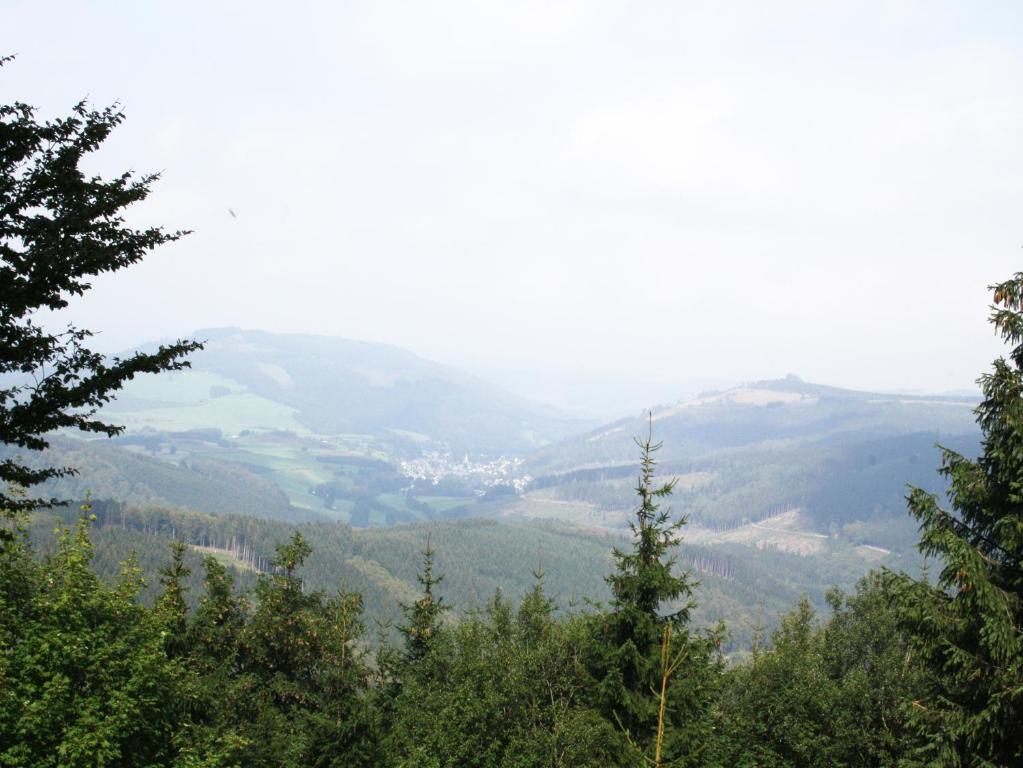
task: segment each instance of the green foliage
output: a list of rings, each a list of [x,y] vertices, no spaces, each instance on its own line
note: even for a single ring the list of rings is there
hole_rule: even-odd
[[[497,594],[486,609],[436,637],[412,674],[407,674],[392,708],[393,716],[381,750],[386,765],[444,767],[608,766],[624,764],[623,740],[616,727],[587,705],[592,682],[584,661],[592,641],[589,624],[579,618],[555,620],[552,606],[539,581],[515,613]]]
[[[921,744],[907,724],[912,699],[924,693],[929,683],[924,668],[910,655],[908,639],[900,630],[884,581],[876,574],[862,581],[852,596],[834,590],[830,596],[833,617],[821,628],[807,600],[784,618],[768,651],[755,649],[753,659],[726,672],[715,707],[715,737],[711,742],[711,763],[721,765],[807,768],[836,766],[914,766]]]
[[[93,332],[70,325],[60,332],[50,332],[33,319],[39,312],[67,308],[70,296],[80,296],[91,287],[89,278],[130,266],[159,245],[178,239],[184,232],[167,233],[160,228],[132,229],[124,225],[123,210],[147,197],[157,174],[134,177],[129,171],[111,180],[89,175],[80,167],[122,121],[124,115],[114,107],[92,111],[84,101],[74,107],[70,116],[47,122],[36,121],[34,108],[21,102],[0,105],[0,377],[0,444],[38,451],[48,447],[47,433],[64,427],[114,436],[121,428],[96,418],[96,410],[111,399],[112,394],[138,374],[178,369],[188,365],[182,358],[202,345],[182,340],[149,353],[136,353],[124,359],[108,359],[85,346]],[[75,471],[68,467],[31,467],[15,457],[0,459],[0,508],[9,512],[58,503],[53,499],[14,497],[10,486],[28,488]]]
[[[948,497],[953,511],[944,510],[936,495],[914,488],[908,498],[910,512],[920,521],[922,553],[943,561],[936,585],[899,576],[890,577],[898,591],[904,625],[912,632],[916,648],[930,665],[939,684],[934,693],[917,702],[915,723],[928,738],[938,759],[949,765],[1012,766],[1023,761],[1023,588],[1023,372],[1023,272],[994,287],[993,325],[1012,349],[1008,357],[995,360],[993,371],[980,378],[984,399],[975,413],[983,434],[980,458],[973,460],[947,448],[943,452],[941,473],[949,480]]]
[[[350,764],[359,764],[368,758],[357,697],[365,682],[366,671],[354,645],[361,631],[359,599],[343,593],[328,601],[321,593],[305,591],[298,572],[312,549],[298,533],[278,549],[271,573],[260,577],[255,593],[256,607],[237,637],[238,673],[226,686],[227,704],[220,707],[220,718],[249,745],[244,751],[244,765],[278,766],[332,765],[345,754]],[[215,573],[210,580],[215,585],[218,577]]]
[[[175,657],[182,655],[187,632],[187,607],[185,599],[186,586],[185,581],[192,571],[183,563],[187,547],[183,542],[175,541],[171,545],[172,559],[170,565],[161,570],[161,583],[163,591],[155,607],[154,615],[162,627],[168,656]]]
[[[666,624],[672,632],[674,646],[682,661],[667,690],[668,754],[673,760],[685,756],[692,758],[701,751],[714,675],[713,649],[721,640],[716,636],[697,637],[689,632],[688,625],[693,586],[687,573],[677,574],[673,550],[681,543],[680,531],[687,519],[683,516],[673,520],[670,511],[661,507],[660,501],[673,494],[675,480],[654,486],[655,452],[661,448],[649,435],[644,442],[636,441],[641,450],[641,470],[636,490],[640,503],[630,524],[633,547],[629,550],[613,549],[615,570],[607,579],[612,591],[611,609],[591,620],[594,634],[590,663],[595,680],[597,705],[609,721],[617,722],[638,749],[651,742],[658,729],[659,693],[662,681],[662,640]]]
[[[42,562],[33,560],[28,542],[19,538],[0,552],[0,711],[0,764],[44,766],[150,765],[167,763],[173,753],[172,745],[183,716],[181,702],[182,668],[165,654],[160,622],[135,600],[140,586],[138,569],[128,562],[117,585],[103,586],[90,567],[89,520],[82,518],[75,527],[61,530],[57,552]]]
[[[130,561],[117,582],[107,586],[93,574],[94,552],[86,522],[60,532],[50,557],[34,560],[26,536],[18,534],[0,556],[0,642],[12,652],[0,655],[0,760],[13,764],[229,766],[631,766],[647,762],[656,740],[663,631],[672,627],[672,657],[681,660],[666,686],[662,765],[752,766],[925,765],[932,740],[915,726],[914,714],[946,684],[915,655],[892,602],[902,586],[890,578],[871,577],[850,596],[834,591],[829,597],[833,618],[821,627],[808,601],[783,620],[768,651],[757,647],[751,660],[723,673],[714,645],[719,636],[693,633],[687,625],[693,585],[671,559],[681,526],[660,506],[673,484],[654,484],[653,443],[645,442],[632,549],[616,551],[609,608],[562,614],[538,569],[517,608],[497,594],[457,623],[439,621],[448,604],[437,592],[432,536],[426,541],[417,601],[407,603],[404,646],[381,648],[375,663],[365,655],[362,595],[344,590],[329,598],[311,588],[304,573],[314,555],[303,531],[279,545],[265,569],[247,576],[255,583],[250,597],[235,593],[233,570],[214,556],[205,557],[195,610],[188,610],[190,550],[182,541],[172,544],[152,610],[139,604],[139,568]],[[148,520],[154,531],[168,523],[187,540],[212,533],[187,517]],[[238,519],[235,533],[257,534],[269,522]],[[318,539],[338,526],[309,528]],[[112,511],[97,505],[102,520]]]
[[[417,574],[417,580],[422,588],[420,596],[414,603],[401,605],[407,622],[398,629],[405,638],[405,651],[407,661],[413,664],[421,660],[428,652],[440,629],[440,618],[448,608],[442,597],[434,593],[435,588],[444,579],[443,575],[435,576],[433,572],[434,551],[431,545],[432,533],[427,536],[426,546],[422,553],[423,559],[422,571]]]

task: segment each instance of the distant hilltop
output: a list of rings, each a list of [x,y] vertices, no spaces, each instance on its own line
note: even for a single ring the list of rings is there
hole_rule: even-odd
[[[572,417],[553,407],[531,402],[489,382],[391,345],[309,334],[280,334],[229,327],[200,329],[191,336],[207,342],[205,349],[191,356],[191,369],[170,375],[146,377],[127,386],[112,408],[126,415],[129,428],[181,429],[215,427],[232,434],[244,429],[280,429],[326,435],[349,434],[387,435],[400,434],[437,448],[493,455],[524,452],[590,427],[593,423]]]

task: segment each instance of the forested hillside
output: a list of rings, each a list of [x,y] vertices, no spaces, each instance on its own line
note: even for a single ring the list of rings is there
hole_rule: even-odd
[[[211,533],[243,524],[253,529],[244,543],[265,562],[297,523],[331,522],[308,536],[324,545],[311,562],[311,584],[331,589],[341,576],[364,593],[368,618],[394,617],[398,600],[416,587],[407,554],[418,549],[428,530],[435,530],[441,558],[456,539],[458,552],[447,586],[459,607],[480,606],[497,587],[512,595],[524,590],[533,561],[547,560],[552,589],[567,600],[606,599],[602,576],[607,543],[621,537],[634,507],[636,468],[623,446],[616,462],[588,461],[564,471],[544,471],[555,454],[547,447],[523,464],[428,459],[412,444],[396,457],[394,444],[372,438],[348,438],[344,445],[312,436],[280,431],[230,436],[215,428],[179,431],[131,430],[109,442],[57,439],[32,462],[75,465],[79,473],[44,484],[46,493],[80,503],[89,494],[98,508],[113,505],[128,511],[128,521],[154,514],[188,517],[189,510],[232,519],[196,516]],[[833,390],[791,380],[739,389],[654,412],[653,429],[692,430],[690,411],[698,411],[699,430],[747,435],[728,446],[686,457],[666,442],[660,471],[677,479],[671,514],[689,518],[681,558],[704,583],[704,599],[695,617],[702,626],[724,620],[731,628],[730,650],[748,649],[758,621],[769,629],[801,593],[808,594],[815,609],[826,611],[825,592],[832,585],[849,587],[872,568],[884,564],[916,572],[916,526],[903,511],[907,484],[940,493],[945,483],[932,469],[941,459],[937,443],[968,453],[977,450],[977,432],[943,433],[934,428],[965,429],[966,400],[877,402],[882,396]],[[102,572],[111,577],[131,546],[147,548],[145,571],[152,589],[164,539],[190,522],[156,526],[157,539],[138,539],[103,521],[97,533],[97,548],[115,547]],[[598,451],[605,441],[627,445],[626,430],[643,426],[630,420],[559,445],[566,451]],[[545,519],[573,538],[571,547],[543,543]],[[373,541],[385,551],[367,557],[351,547]],[[284,523],[260,525],[234,520],[237,515],[272,519]],[[495,521],[487,538],[471,517]],[[765,405],[787,394],[801,398],[784,406]],[[928,431],[901,431],[928,425]]]
[[[693,765],[906,765],[954,764],[947,756],[986,748],[1000,766],[1021,755],[1013,728],[1014,699],[997,705],[994,723],[977,717],[963,723],[937,667],[912,651],[931,648],[915,624],[921,598],[947,600],[949,592],[892,572],[874,573],[850,591],[828,591],[830,618],[822,623],[805,596],[771,633],[756,621],[747,660],[728,665],[728,629],[720,624],[699,630],[696,607],[717,594],[715,579],[699,584],[681,566],[699,552],[677,550],[685,525],[665,511],[674,483],[655,484],[654,445],[645,443],[631,538],[599,541],[559,527],[523,528],[482,521],[441,525],[427,535],[418,564],[395,554],[394,539],[403,554],[423,530],[390,528],[359,532],[334,524],[313,524],[279,542],[288,525],[264,520],[86,504],[81,521],[48,537],[34,524],[35,545],[17,532],[0,551],[0,618],[12,656],[0,669],[11,695],[0,702],[0,753],[6,762],[59,765],[47,756],[103,754],[107,760],[152,765],[424,765],[664,765],[681,760]],[[512,596],[463,591],[525,561],[541,543],[558,553],[538,563]],[[551,584],[597,568],[606,573],[607,603],[581,605],[552,591]],[[366,618],[382,591],[399,600],[396,619],[369,651]],[[53,665],[89,680],[91,698],[52,688]],[[723,568],[725,589],[749,588],[740,568]],[[481,544],[513,561],[467,562]],[[113,581],[98,581],[94,569],[105,572],[130,549]],[[990,577],[950,563],[961,583]],[[158,589],[141,576],[161,562]],[[937,737],[931,730],[936,717],[951,718]],[[933,504],[933,496],[915,490],[914,504]],[[956,723],[962,741],[944,739]],[[949,453],[954,469],[966,460]],[[931,714],[931,700],[945,707]]]
[[[179,461],[159,461],[141,452],[125,450],[107,441],[85,441],[55,438],[45,453],[27,456],[36,467],[54,463],[76,467],[76,474],[55,479],[46,486],[47,492],[58,499],[83,500],[88,493],[98,499],[116,500],[133,505],[160,503],[215,514],[240,514],[279,519],[302,519],[304,511],[291,506],[286,496],[277,486],[241,465],[198,455],[183,455]],[[207,433],[181,437],[196,440],[218,439]],[[13,451],[0,447],[0,455],[12,455]]]
[[[394,621],[400,613],[400,604],[416,594],[418,564],[408,553],[420,551],[430,535],[438,566],[446,575],[440,591],[462,616],[485,605],[499,591],[514,604],[531,586],[535,569],[543,569],[547,591],[559,611],[581,610],[591,603],[606,603],[610,595],[604,579],[610,569],[610,549],[626,541],[622,533],[589,531],[555,521],[507,521],[478,519],[363,529],[336,524],[294,524],[235,516],[205,515],[168,507],[146,507],[91,501],[96,519],[92,534],[97,572],[110,583],[116,581],[122,561],[135,556],[146,583],[139,595],[150,604],[160,592],[159,574],[174,540],[191,546],[185,556],[195,575],[189,581],[189,604],[194,604],[200,593],[199,567],[205,553],[215,554],[243,588],[253,586],[259,573],[268,571],[275,549],[297,531],[316,545],[305,566],[304,579],[309,587],[330,592],[342,586],[363,596],[366,619],[371,623]],[[868,566],[852,547],[835,547],[828,558],[809,559],[786,551],[751,549],[738,543],[708,546],[684,542],[679,551],[680,567],[690,570],[700,583],[701,600],[693,615],[696,626],[712,627],[723,621],[731,628],[725,649],[741,654],[748,652],[758,625],[769,631],[792,603],[805,593],[817,609],[826,611],[825,591],[833,586],[851,587]],[[31,538],[42,552],[52,549],[56,519],[52,513],[39,513],[30,528]],[[58,518],[70,525],[78,514],[71,509]]]

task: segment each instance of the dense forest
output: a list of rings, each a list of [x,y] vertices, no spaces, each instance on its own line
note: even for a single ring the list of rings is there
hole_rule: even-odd
[[[118,506],[86,505],[75,524],[60,527],[40,559],[24,526],[15,528],[0,557],[0,625],[5,654],[0,662],[0,759],[4,765],[338,766],[359,765],[438,766],[698,765],[847,766],[960,764],[1009,765],[1021,755],[1015,719],[1020,688],[991,691],[986,710],[974,714],[951,698],[964,689],[978,696],[976,680],[945,678],[951,659],[919,632],[920,590],[940,601],[968,597],[890,572],[874,572],[848,593],[829,592],[830,617],[822,622],[804,598],[769,636],[755,635],[750,656],[740,663],[722,653],[727,627],[697,632],[689,620],[700,591],[673,557],[685,526],[665,510],[674,484],[655,485],[653,444],[645,444],[631,540],[612,550],[609,605],[558,606],[546,588],[547,576],[537,565],[521,595],[495,594],[456,622],[430,537],[423,541],[417,592],[408,595],[391,639],[372,643],[358,590],[314,590],[305,581],[311,541],[297,532],[266,561],[244,546],[232,551],[249,568],[225,567],[221,554],[242,540],[245,529],[222,527],[221,540],[195,541],[211,529],[177,527],[149,606],[139,599],[146,586],[139,562],[129,555],[112,585],[97,576],[94,526],[117,524]],[[953,577],[995,589],[989,574],[959,570]],[[188,518],[152,517],[148,526],[188,524]]]

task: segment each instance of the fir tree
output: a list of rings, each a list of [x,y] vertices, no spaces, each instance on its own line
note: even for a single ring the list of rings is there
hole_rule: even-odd
[[[544,571],[539,564],[533,572],[534,585],[522,600],[516,617],[520,641],[527,646],[533,646],[540,642],[549,631],[551,627],[554,608],[554,603],[545,593],[543,587]]]
[[[670,509],[662,507],[661,502],[672,494],[677,481],[673,479],[655,486],[655,455],[662,443],[652,443],[652,428],[644,441],[636,440],[641,452],[641,469],[636,489],[640,502],[629,524],[633,540],[632,550],[612,549],[616,570],[606,578],[612,590],[611,611],[607,618],[606,632],[614,655],[613,662],[601,684],[607,703],[624,728],[634,735],[648,732],[656,719],[657,705],[650,691],[658,674],[659,649],[665,622],[680,628],[687,623],[692,589],[687,574],[677,575],[673,571],[676,562],[671,552],[681,541],[680,531],[687,521],[684,516],[672,521]],[[672,613],[665,615],[660,612],[670,604]]]
[[[236,703],[249,697],[247,686],[255,676],[239,675],[239,644],[247,613],[247,601],[233,593],[233,576],[227,568],[212,556],[204,558],[204,591],[188,629],[188,668],[193,674],[191,680],[192,690],[189,698],[191,720],[190,729],[181,731],[178,738],[182,743],[183,765],[241,765],[250,757],[253,738],[242,735],[246,724],[240,722],[239,712],[249,713]]]
[[[443,575],[435,576],[433,572],[434,552],[432,545],[432,534],[428,534],[426,546],[422,552],[423,568],[416,578],[422,587],[421,596],[411,605],[403,604],[402,609],[405,614],[406,623],[398,629],[405,638],[406,654],[409,661],[416,662],[425,657],[439,629],[441,616],[448,608],[442,597],[434,594],[435,587],[444,579]]]
[[[230,571],[213,556],[208,556],[203,560],[204,578],[204,593],[199,602],[193,621],[189,627],[190,645],[198,657],[202,659],[204,669],[212,670],[225,661],[232,661],[237,654],[239,636],[245,623],[246,601],[234,594],[234,579]]]
[[[934,752],[945,765],[1007,766],[1023,764],[1023,510],[1023,274],[1019,272],[1010,280],[995,286],[991,322],[1011,348],[1008,358],[996,359],[992,372],[979,378],[984,398],[975,412],[983,434],[981,456],[974,461],[943,447],[941,473],[949,480],[948,498],[952,510],[944,509],[936,495],[912,488],[908,498],[909,510],[920,522],[920,551],[944,562],[935,585],[901,576],[894,577],[902,621],[912,634],[918,651],[929,664],[939,686],[936,692],[913,702],[917,726],[928,736]]]
[[[635,441],[640,449],[640,472],[636,489],[640,502],[629,524],[632,535],[631,550],[613,549],[616,570],[606,578],[612,590],[611,611],[598,619],[596,676],[599,704],[608,717],[616,721],[635,745],[654,742],[658,728],[663,672],[662,648],[666,626],[670,632],[673,655],[684,659],[671,675],[670,689],[665,691],[669,726],[666,751],[675,757],[692,753],[698,747],[696,733],[702,723],[708,703],[708,686],[713,673],[710,654],[717,637],[696,638],[687,630],[693,589],[688,573],[677,573],[673,551],[681,542],[681,531],[688,519],[683,515],[674,519],[670,510],[661,503],[672,495],[677,480],[655,483],[656,453],[663,445],[652,441],[652,416],[647,439]]]
[[[164,644],[169,656],[176,657],[184,655],[188,646],[188,609],[185,599],[187,588],[185,582],[192,570],[184,564],[184,557],[188,546],[179,540],[171,543],[172,562],[160,571],[160,581],[163,589],[155,608],[156,617],[163,627]]]

